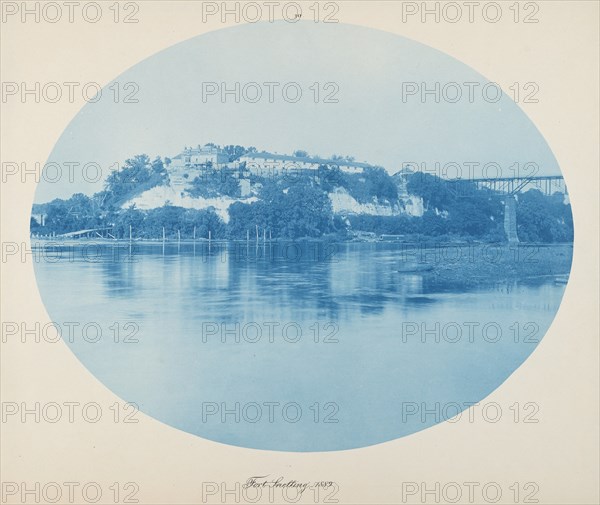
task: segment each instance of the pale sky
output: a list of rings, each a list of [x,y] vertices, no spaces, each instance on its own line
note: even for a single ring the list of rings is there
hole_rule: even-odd
[[[493,161],[501,167],[503,176],[512,175],[508,167],[529,162],[537,163],[541,174],[560,174],[559,166],[542,136],[520,108],[506,94],[496,104],[483,99],[482,88],[489,80],[454,58],[422,44],[391,34],[359,26],[305,22],[292,23],[282,22],[238,26],[209,33],[172,46],[143,61],[113,80],[122,86],[128,82],[137,82],[139,103],[115,103],[106,87],[100,102],[86,104],[63,133],[48,161],[59,162],[98,162],[108,174],[108,167],[138,153],[173,157],[185,146],[206,143],[252,145],[261,150],[290,154],[298,148],[323,157],[335,154],[353,155],[357,160],[382,165],[392,174],[408,162],[417,162],[434,171],[435,164],[475,162],[481,166]],[[102,189],[102,182],[91,184],[76,176],[75,182],[51,183],[40,181],[35,199],[38,203],[80,192],[91,194]],[[249,82],[259,83],[263,96],[257,103],[236,102],[231,94],[223,104],[220,94],[202,97],[210,83],[245,86]],[[458,103],[436,102],[431,94],[423,104],[419,91],[423,83],[432,89],[438,81],[441,87],[454,81],[463,94]],[[298,83],[303,97],[296,103],[285,102],[281,90],[286,83]],[[417,94],[403,97],[402,89],[417,83]],[[464,82],[475,82],[472,104]],[[335,90],[338,103],[324,103],[324,98]],[[274,103],[269,103],[269,87],[265,82],[274,82]],[[449,98],[455,97],[456,86],[446,87]],[[319,83],[318,103],[314,102],[314,83]],[[250,99],[254,98],[256,87],[246,87]],[[294,98],[294,84],[288,88],[290,98]],[[489,98],[493,98],[494,88],[488,86]]]

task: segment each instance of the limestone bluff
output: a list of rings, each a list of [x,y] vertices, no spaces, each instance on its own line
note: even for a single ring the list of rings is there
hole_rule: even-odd
[[[366,169],[376,170],[382,168],[363,162],[356,162],[352,157],[340,157],[322,158],[309,155],[303,151],[297,151],[292,155],[263,152],[257,152],[253,147],[235,160],[224,150],[213,144],[186,148],[172,159],[166,158],[165,166],[168,177],[165,183],[146,190],[123,203],[121,208],[126,208],[133,204],[138,208],[144,210],[160,207],[167,203],[184,208],[213,209],[225,223],[229,221],[228,208],[236,201],[251,203],[258,200],[262,179],[281,179],[292,184],[303,175],[323,178],[323,166],[347,174],[364,174]],[[334,213],[339,215],[356,214],[379,216],[422,216],[424,211],[423,199],[417,195],[409,195],[407,188],[407,177],[411,172],[407,170],[396,173],[392,178],[397,188],[397,198],[386,198],[376,194],[357,200],[344,186],[336,185],[328,194]],[[225,194],[194,192],[194,184],[207,183],[210,178],[225,179],[232,178],[237,180],[240,188],[239,197]],[[336,177],[334,172],[327,177],[335,184]]]

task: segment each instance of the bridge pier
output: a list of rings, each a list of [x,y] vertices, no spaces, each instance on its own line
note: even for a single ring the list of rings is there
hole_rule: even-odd
[[[515,198],[512,194],[507,194],[505,201],[504,224],[504,229],[509,243],[518,243],[519,241],[517,233],[517,228],[516,207],[517,203]]]

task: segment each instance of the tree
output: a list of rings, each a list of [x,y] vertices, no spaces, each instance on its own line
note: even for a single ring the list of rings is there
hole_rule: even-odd
[[[136,237],[137,236],[144,235],[143,233],[144,213],[138,209],[133,205],[117,214],[112,233],[117,238],[129,238],[130,226]]]
[[[101,222],[101,215],[94,199],[80,193],[77,193],[67,200],[56,199],[45,205],[46,209],[46,217],[45,222],[47,232],[61,234],[99,226]]]
[[[551,196],[546,196],[538,190],[532,189],[518,196],[517,211],[517,234],[522,241],[537,242],[571,242],[573,238],[573,226],[571,206],[564,203],[564,195],[559,193]]]
[[[106,180],[105,187],[106,194],[103,200],[104,204],[107,208],[113,208],[118,207],[127,201],[147,190],[162,184],[168,179],[168,175],[164,167],[162,160],[158,156],[152,163],[146,154],[142,154],[126,160],[122,168],[112,171]]]
[[[190,196],[195,197],[212,198],[222,196],[228,196],[233,198],[237,198],[241,196],[241,189],[239,179],[235,177],[227,171],[210,170],[206,170],[202,175],[198,176],[192,181],[191,188],[186,191]]]
[[[232,238],[245,238],[247,231],[254,232],[256,225],[260,228],[270,230],[273,236],[279,238],[293,239],[305,237],[318,237],[335,231],[331,202],[326,194],[313,179],[307,176],[301,176],[291,184],[282,179],[265,180],[260,191],[261,200],[250,204],[235,202],[229,209],[229,233]]]
[[[339,179],[339,184],[347,189],[351,196],[361,203],[367,203],[372,202],[374,198],[391,202],[397,201],[398,195],[398,189],[392,177],[383,168],[377,167],[366,167],[362,173],[354,174],[345,174],[339,171],[336,175]]]
[[[343,180],[343,174],[340,169],[337,165],[334,164],[330,166],[328,165],[319,165],[317,172],[317,177],[320,183],[323,190],[328,193],[332,192],[337,187],[341,185]]]
[[[152,171],[156,174],[165,174],[166,176],[166,171],[165,166],[160,156],[156,156],[156,158],[152,161],[151,165]],[[165,160],[168,159],[167,157]]]
[[[224,152],[228,155],[228,162],[232,162],[239,158],[248,152],[248,149],[243,146],[237,145],[228,145],[223,148]]]
[[[36,232],[41,226],[38,222],[34,217],[30,217],[30,231],[32,232]]]

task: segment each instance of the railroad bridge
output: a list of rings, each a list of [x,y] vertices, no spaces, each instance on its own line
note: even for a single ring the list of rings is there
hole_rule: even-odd
[[[527,191],[531,189],[536,189],[549,196],[557,192],[567,195],[568,193],[564,179],[562,175],[537,176],[523,176],[491,178],[456,179],[450,182],[470,182],[475,184],[476,188],[481,189],[486,188],[498,193],[506,195],[505,200],[504,227],[509,242],[514,243],[518,242],[517,230],[516,207],[516,194]]]

